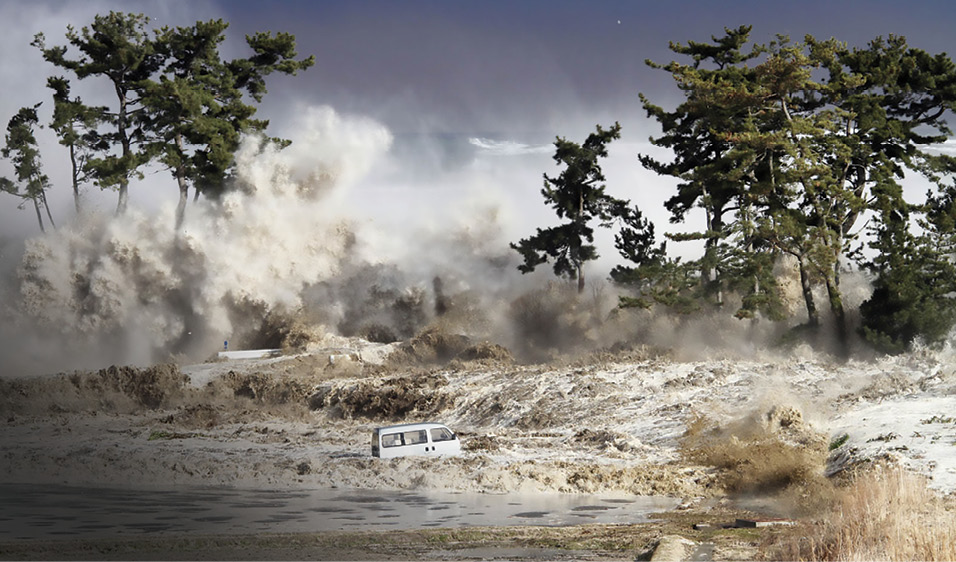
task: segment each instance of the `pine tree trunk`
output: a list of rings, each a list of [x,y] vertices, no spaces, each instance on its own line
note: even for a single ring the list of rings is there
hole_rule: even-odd
[[[45,192],[41,192],[42,202],[51,226],[56,231],[56,226],[49,207],[47,199],[45,195]]]
[[[828,272],[826,281],[826,285],[831,309],[835,320],[840,355],[845,358],[849,356],[849,336],[845,311],[842,300],[842,295],[838,283],[838,279],[833,272]]]
[[[818,309],[815,304],[809,273],[806,268],[806,265],[801,255],[798,259],[801,287],[808,316],[808,326],[815,329],[819,327],[820,322]]]
[[[118,191],[118,201],[116,211],[116,216],[122,216],[126,212],[128,205],[128,195],[127,190],[128,180],[125,179],[121,181]]]
[[[129,165],[131,149],[130,142],[126,128],[127,126],[127,115],[126,110],[127,102],[124,92],[116,85],[116,92],[119,99],[119,107],[117,127],[121,145],[123,159],[127,166]],[[119,183],[118,196],[118,202],[116,212],[117,217],[126,213],[128,202],[128,196],[129,170],[125,170],[122,178]]]
[[[78,216],[81,211],[81,204],[79,190],[79,172],[75,152],[75,148],[71,143],[70,148],[70,155],[72,174],[72,183],[74,198],[75,211]]]
[[[842,232],[837,232],[834,240],[830,239],[831,244],[830,249],[833,256],[833,265],[826,273],[826,284],[830,306],[836,325],[840,356],[844,358],[849,358],[849,335],[845,311],[840,286],[840,251],[843,239]]]
[[[703,205],[705,213],[705,227],[707,231],[707,236],[705,241],[704,260],[704,266],[701,271],[701,280],[705,287],[709,285],[712,278],[712,272],[709,266],[710,258],[713,253],[712,249],[715,245],[715,241],[710,234],[714,230],[712,229],[713,221],[713,214],[711,208],[706,204]],[[703,197],[706,201],[708,194],[705,187],[703,190]]]
[[[583,269],[583,263],[579,262],[577,266],[578,290],[578,294],[583,293],[585,288],[585,281]],[[578,221],[584,214],[584,193],[583,189],[579,189],[579,204],[578,213],[574,220]],[[580,259],[580,247],[579,252],[578,259]]]
[[[37,199],[33,198],[34,205],[37,217],[41,232],[46,233],[43,221],[39,203]]]
[[[714,296],[719,307],[724,303],[716,265],[717,261],[717,248],[719,241],[719,233],[722,228],[722,223],[720,211],[709,204],[710,195],[705,186],[702,192],[704,202],[705,217],[707,236],[705,243],[705,249],[704,266],[701,272],[701,278],[705,291],[710,291],[711,285],[716,285],[717,289]]]
[[[185,211],[188,199],[188,184],[186,178],[186,172],[184,164],[180,163],[177,167],[175,173],[179,189],[179,198],[176,213],[176,219],[175,230],[180,230],[184,221]],[[182,153],[182,136],[177,133],[176,140],[177,145],[180,149],[180,153]]]
[[[184,177],[177,171],[177,179],[179,186],[179,198],[176,211],[176,217],[175,230],[180,230],[183,224],[188,197],[188,187]]]

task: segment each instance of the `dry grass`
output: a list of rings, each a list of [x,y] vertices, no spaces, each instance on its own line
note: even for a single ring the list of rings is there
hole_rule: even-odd
[[[771,559],[796,560],[956,560],[956,513],[928,488],[925,478],[899,468],[878,468],[858,476],[839,492],[833,506],[826,515],[795,528],[793,534],[780,539],[766,550]]]

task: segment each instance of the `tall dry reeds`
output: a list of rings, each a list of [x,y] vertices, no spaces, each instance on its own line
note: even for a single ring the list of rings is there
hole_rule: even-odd
[[[794,533],[777,537],[777,543],[767,552],[772,559],[853,561],[872,560],[956,560],[956,513],[943,502],[928,486],[925,478],[900,468],[884,467],[860,474],[836,496],[832,509],[818,519],[794,529]]]

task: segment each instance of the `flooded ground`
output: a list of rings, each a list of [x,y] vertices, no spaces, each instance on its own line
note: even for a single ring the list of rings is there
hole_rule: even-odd
[[[0,540],[32,540],[48,538],[139,536],[155,534],[194,534],[209,535],[389,530],[481,526],[567,526],[585,523],[608,524],[627,524],[645,522],[651,513],[674,508],[677,503],[671,498],[610,495],[542,494],[488,494],[335,489],[273,490],[210,489],[145,490],[2,484],[0,488]]]
[[[583,549],[605,559],[634,559],[653,549],[662,536],[673,534],[718,547],[713,559],[755,559],[758,531],[724,528],[749,510],[759,517],[799,518],[808,511],[831,482],[822,480],[873,459],[891,461],[926,475],[929,487],[946,495],[956,487],[953,452],[956,375],[953,353],[838,363],[808,355],[746,360],[683,361],[666,357],[617,357],[573,364],[535,365],[461,363],[433,369],[392,369],[352,359],[331,364],[331,355],[319,352],[264,360],[222,361],[181,369],[173,364],[0,381],[0,559],[449,559],[448,550],[483,557],[484,548],[561,548],[580,560]],[[445,423],[461,437],[463,453],[454,457],[378,459],[370,456],[369,437],[375,426],[429,420]],[[772,506],[727,505],[711,512],[709,503],[737,495],[775,492],[792,483]],[[646,496],[671,498],[642,504]],[[644,522],[652,511],[661,521]]]

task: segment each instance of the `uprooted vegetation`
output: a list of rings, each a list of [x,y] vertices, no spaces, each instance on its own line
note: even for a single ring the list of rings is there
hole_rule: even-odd
[[[750,416],[722,425],[701,415],[691,420],[680,444],[682,454],[687,460],[716,468],[718,472],[718,484],[730,495],[756,494],[777,498],[790,512],[807,513],[818,509],[829,501],[833,486],[823,475],[828,451],[828,443],[825,436],[815,432],[804,423],[801,411],[791,407],[776,406],[763,414]]]

